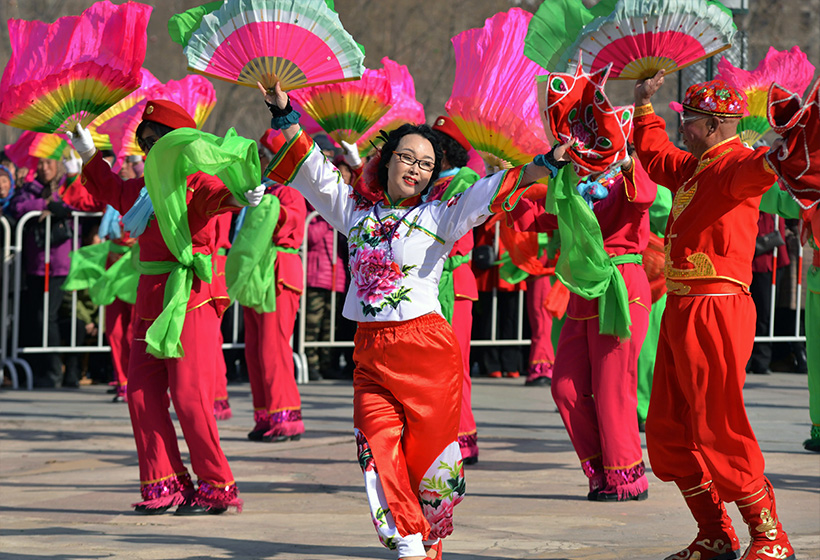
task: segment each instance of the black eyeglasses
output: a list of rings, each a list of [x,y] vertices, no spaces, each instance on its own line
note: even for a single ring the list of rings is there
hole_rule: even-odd
[[[396,152],[398,151],[393,151],[393,154],[397,155],[400,160],[406,165],[411,166],[417,163],[420,170],[427,172],[432,172],[435,168],[435,162],[428,160],[423,160],[417,159],[410,155],[406,153]]]
[[[154,146],[159,139],[158,137],[152,137],[145,139],[141,138],[137,138],[137,142],[140,148],[143,152],[147,154],[150,149]]]

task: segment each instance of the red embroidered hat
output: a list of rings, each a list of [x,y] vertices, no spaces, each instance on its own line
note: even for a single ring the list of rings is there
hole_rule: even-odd
[[[276,154],[286,143],[284,136],[279,130],[267,129],[261,138],[260,143],[266,148],[271,151],[272,154]]]
[[[179,105],[171,101],[162,99],[148,101],[142,115],[142,120],[154,122],[165,125],[174,129],[186,127],[196,129],[197,126],[193,118]]]
[[[468,152],[471,148],[471,144],[459,129],[455,123],[450,117],[444,116],[438,116],[436,119],[432,129],[446,134],[452,138]]]
[[[712,80],[690,86],[687,90],[682,105],[684,109],[700,113],[724,117],[742,117],[747,111],[747,101],[744,93],[721,80]]]

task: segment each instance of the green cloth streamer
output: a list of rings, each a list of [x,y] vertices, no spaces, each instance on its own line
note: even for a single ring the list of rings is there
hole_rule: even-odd
[[[451,324],[454,311],[455,293],[454,289],[453,272],[457,267],[470,261],[470,257],[466,255],[455,255],[447,258],[445,262],[439,284],[438,300],[439,300],[444,318]]]
[[[550,0],[542,2],[529,24],[523,53],[528,58],[548,70],[562,72],[567,69],[567,61],[561,58],[568,47],[573,44],[585,25],[597,17],[609,15],[616,7],[616,0],[602,0],[589,10],[581,0]]]
[[[453,272],[457,267],[470,261],[469,256],[455,255],[448,258],[445,262],[439,284],[438,299],[440,303],[443,315],[448,322],[452,324],[454,309],[455,295],[453,277]],[[459,169],[450,182],[441,197],[442,202],[448,200],[454,196],[463,192],[477,181],[480,177],[475,171],[466,166]]]
[[[649,210],[650,231],[660,237],[664,237],[666,226],[671,209],[673,198],[670,190],[664,186],[658,185],[656,197]]]
[[[116,299],[132,304],[136,302],[137,289],[140,275],[136,267],[139,260],[139,244],[132,247],[112,244],[112,248],[118,248],[111,251],[123,255],[107,269],[106,269],[99,280],[90,288],[89,293],[92,302],[98,305],[110,305]]]
[[[134,254],[138,255],[138,249],[133,249],[127,246],[115,244],[110,241],[86,246],[70,253],[71,262],[70,270],[62,289],[66,291],[89,290],[89,295],[92,302],[97,305],[110,305],[116,298],[128,303],[135,303],[139,274],[134,267],[132,260]],[[110,252],[124,255],[106,270],[107,259]]]
[[[192,241],[188,223],[187,192],[187,180],[190,175],[200,172],[217,176],[240,203],[246,205],[245,191],[255,188],[260,182],[260,167],[256,142],[240,137],[231,128],[223,138],[190,128],[181,128],[164,135],[152,148],[145,161],[145,184],[154,207],[154,211],[163,239],[176,261],[140,262],[139,271],[143,274],[169,274],[164,293],[163,310],[146,332],[147,351],[158,358],[180,358],[184,356],[180,339],[194,276],[207,283],[212,281],[213,267],[211,254],[193,253]]]
[[[278,247],[271,242],[280,214],[280,201],[275,195],[265,195],[258,206],[247,210],[244,222],[233,243],[225,264],[226,281],[230,297],[246,307],[251,308],[260,313],[269,313],[276,311],[276,284],[275,265],[278,253],[282,251],[296,253],[298,249]]]
[[[599,310],[599,332],[624,339],[630,337],[631,320],[626,285],[616,265],[628,263],[642,263],[642,256],[629,254],[610,258],[604,247],[601,230],[593,211],[575,189],[579,179],[572,166],[565,166],[551,182],[547,193],[545,211],[557,215],[561,242],[561,251],[556,266],[556,275],[570,291],[587,299],[598,298]]]
[[[84,246],[77,250],[70,252],[70,269],[62,287],[63,291],[87,290],[98,281],[105,270],[109,249],[112,244],[109,240],[101,243]]]

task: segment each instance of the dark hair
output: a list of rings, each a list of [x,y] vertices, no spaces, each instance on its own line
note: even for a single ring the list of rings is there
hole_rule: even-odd
[[[426,139],[431,143],[435,156],[435,166],[430,176],[429,182],[422,192],[425,192],[429,187],[435,183],[439,176],[444,153],[442,149],[437,136],[430,126],[425,124],[419,125],[405,124],[387,134],[383,131],[380,131],[379,138],[385,141],[381,149],[381,155],[377,170],[377,177],[381,186],[386,189],[388,180],[388,170],[387,165],[398,145],[402,137],[411,134],[416,134]]]
[[[453,138],[449,135],[439,130],[434,130],[434,132],[438,137],[444,153],[445,154],[450,165],[458,168],[466,166],[469,160],[469,156],[467,150]]]
[[[138,144],[143,132],[148,128],[156,134],[160,138],[175,129],[166,125],[151,121],[147,121],[143,120],[138,126],[135,133],[135,139]]]
[[[116,155],[114,151],[109,149],[101,149],[100,152],[102,158],[111,157],[116,157]]]

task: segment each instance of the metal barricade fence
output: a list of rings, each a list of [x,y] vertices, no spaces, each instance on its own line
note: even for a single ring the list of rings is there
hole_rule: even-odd
[[[103,343],[105,312],[104,306],[100,306],[97,340],[95,345],[77,345],[77,292],[72,292],[71,319],[71,331],[68,345],[49,346],[48,341],[49,294],[50,290],[52,216],[47,214],[44,220],[45,224],[44,237],[44,254],[45,272],[43,298],[42,331],[41,345],[20,346],[22,286],[22,275],[25,226],[32,220],[39,220],[43,212],[31,211],[22,216],[16,226],[14,252],[14,269],[11,360],[24,366],[28,378],[29,388],[31,388],[32,378],[30,366],[24,359],[20,358],[20,354],[39,354],[55,352],[68,353],[77,353],[97,351],[110,351],[110,347]],[[80,231],[79,222],[80,218],[101,217],[103,213],[72,212],[72,249],[80,248]]]
[[[105,306],[100,306],[98,331],[95,344],[77,344],[77,292],[71,292],[71,327],[68,345],[49,346],[48,339],[49,282],[46,276],[43,298],[43,324],[41,344],[21,347],[19,341],[21,312],[24,229],[29,221],[40,218],[42,212],[34,211],[23,215],[17,224],[14,237],[15,243],[11,245],[12,230],[8,220],[0,216],[0,231],[3,235],[2,298],[0,305],[0,335],[2,342],[0,349],[3,366],[9,371],[13,388],[19,387],[17,367],[22,368],[26,376],[28,389],[32,389],[33,377],[30,365],[19,355],[55,352],[69,353],[110,352],[110,347],[104,343],[105,318]],[[306,216],[304,241],[301,247],[303,286],[292,345],[297,383],[309,383],[308,364],[305,349],[310,348],[353,348],[353,340],[336,340],[336,306],[343,305],[344,297],[342,293],[331,289],[330,298],[331,306],[329,340],[306,340],[307,245],[309,224],[320,216],[315,211]],[[497,339],[498,300],[496,289],[492,293],[490,338],[485,340],[471,340],[471,346],[528,346],[531,341],[523,336],[526,317],[523,290],[518,293],[516,338],[510,339]],[[802,276],[803,246],[799,249],[795,323],[794,335],[774,335],[774,317],[777,270],[772,273],[772,296],[768,335],[755,337],[755,342],[782,342],[805,341],[805,335],[801,335]],[[240,339],[241,306],[234,301],[230,340],[223,340],[222,350],[244,350],[245,344]],[[80,248],[80,234],[79,219],[101,217],[102,213],[72,212],[72,249]],[[45,218],[45,263],[47,275],[50,268],[50,254],[52,217],[48,214]],[[339,254],[338,238],[334,233],[332,256],[334,264]],[[499,239],[499,224],[496,224],[494,247],[497,255]],[[9,268],[14,267],[13,282],[10,287]],[[10,356],[7,346],[9,328],[11,332]],[[11,288],[12,310],[9,314],[8,303]],[[774,251],[775,263],[779,248]],[[780,219],[775,216],[776,229]]]
[[[21,258],[21,253],[12,246],[13,233],[11,225],[5,216],[0,216],[0,223],[2,238],[2,278],[0,289],[0,332],[0,356],[2,360],[2,367],[8,370],[13,389],[19,388],[19,380],[17,366],[21,368],[26,377],[26,386],[29,391],[33,388],[33,373],[27,362],[16,357],[9,356],[9,329],[16,333],[18,323],[10,312],[9,307],[9,299],[13,296],[10,292],[10,273],[12,262]]]

